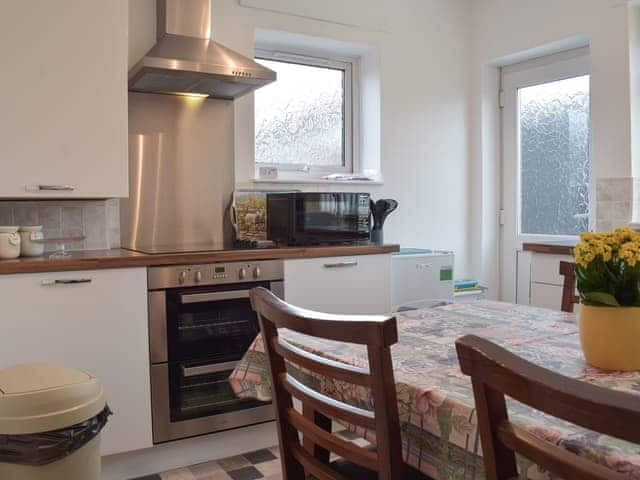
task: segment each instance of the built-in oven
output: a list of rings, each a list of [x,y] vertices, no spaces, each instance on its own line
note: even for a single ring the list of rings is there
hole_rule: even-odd
[[[249,263],[235,263],[161,267],[149,268],[149,314],[153,434],[154,444],[269,421],[275,417],[271,403],[236,397],[227,379],[260,331],[257,318],[250,305],[249,290],[255,287],[263,287],[283,296],[283,261],[260,261]]]

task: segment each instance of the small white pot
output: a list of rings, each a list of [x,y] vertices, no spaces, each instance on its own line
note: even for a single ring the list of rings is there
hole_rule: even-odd
[[[20,250],[21,240],[20,236],[17,232],[19,227],[15,226],[0,226],[0,259],[13,259],[20,256]]]
[[[19,232],[21,239],[21,248],[20,246],[21,256],[34,257],[43,255],[45,246],[43,242],[37,242],[44,238],[42,230],[43,226],[21,226]]]

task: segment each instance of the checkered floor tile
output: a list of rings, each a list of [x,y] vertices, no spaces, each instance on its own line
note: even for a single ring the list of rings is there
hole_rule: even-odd
[[[133,480],[282,480],[278,446],[271,448],[249,452],[241,455],[204,463],[138,478]],[[346,430],[338,433],[345,439],[354,442],[362,446],[366,446],[370,443],[351,432]]]

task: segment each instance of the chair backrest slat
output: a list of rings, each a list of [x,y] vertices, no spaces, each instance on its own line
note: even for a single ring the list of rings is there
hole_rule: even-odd
[[[258,315],[271,374],[284,478],[288,480],[305,480],[305,471],[320,480],[346,480],[329,466],[329,452],[333,452],[351,462],[377,472],[379,480],[397,480],[402,478],[403,466],[397,398],[390,351],[390,346],[397,342],[397,327],[395,318],[382,316],[332,315],[301,309],[285,303],[267,290],[259,288],[251,290],[252,306]],[[306,351],[280,338],[277,331],[281,328],[324,339],[363,345],[367,348],[369,369],[343,364]],[[315,374],[371,389],[374,408],[370,411],[334,399],[303,384],[287,372],[287,362]],[[336,419],[374,431],[377,441],[377,453],[368,451],[354,443],[343,439],[331,432],[331,419]],[[293,409],[294,396],[303,403],[303,416]],[[298,432],[303,434],[304,444],[300,444]]]
[[[333,452],[340,456],[348,456],[352,462],[371,470],[375,470],[378,462],[378,457],[377,453],[356,445],[352,442],[343,439],[330,433],[318,426],[312,421],[306,418],[294,409],[287,410],[287,420],[300,432],[311,439],[313,443]]]
[[[567,312],[574,312],[574,304],[579,303],[579,297],[575,294],[576,284],[575,263],[562,261],[561,260],[559,268],[559,273],[564,277],[562,295],[561,310]]]
[[[561,478],[578,478],[582,480],[601,480],[605,478],[609,480],[628,480],[629,476],[614,472],[608,468],[576,455],[567,450],[553,446],[528,432],[522,428],[508,422],[504,422],[498,425],[498,439],[509,449],[520,453],[525,457],[545,469],[554,472]]]
[[[322,375],[331,377],[335,379],[370,387],[372,382],[368,369],[358,367],[324,358],[306,351],[278,337],[272,340],[274,351],[287,360]]]
[[[375,429],[376,425],[373,412],[356,407],[334,399],[318,392],[304,385],[287,373],[279,373],[279,380],[287,391],[294,397],[311,406],[316,410],[332,418],[336,418],[352,424],[368,428]]]
[[[278,328],[285,328],[308,335],[336,341],[367,345],[388,346],[397,343],[397,332],[394,319],[384,316],[338,315],[322,313],[299,308],[283,302],[274,295],[263,294],[258,297],[254,295],[251,302],[255,310],[258,306],[254,303],[259,300],[259,313],[263,318],[267,318]]]
[[[353,479],[348,479],[334,470],[328,465],[320,461],[311,455],[297,444],[293,444],[290,448],[292,456],[295,460],[301,464],[301,466],[318,480],[355,480]]]
[[[613,471],[579,458],[562,448],[538,439],[509,423],[506,406],[505,395],[533,408],[591,430],[632,442],[640,443],[640,401],[633,395],[600,387],[566,377],[533,364],[486,340],[472,335],[458,339],[456,346],[462,372],[471,376],[488,480],[505,480],[517,475],[514,451],[522,453],[557,475],[567,478],[588,478],[580,475],[588,469],[591,480],[613,480],[619,478]]]

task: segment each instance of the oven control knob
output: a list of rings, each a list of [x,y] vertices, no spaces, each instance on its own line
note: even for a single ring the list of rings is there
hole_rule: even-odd
[[[185,283],[187,277],[187,273],[186,271],[182,271],[179,273],[178,280],[179,284],[181,284],[181,285]]]
[[[247,272],[245,268],[240,268],[239,273],[239,279],[243,280],[244,279],[246,278]]]
[[[254,278],[259,279],[261,275],[261,270],[259,266],[256,266],[253,273],[254,274]]]
[[[196,283],[198,283],[202,281],[202,273],[201,271],[197,271],[196,273],[195,271],[195,276],[194,278]]]

